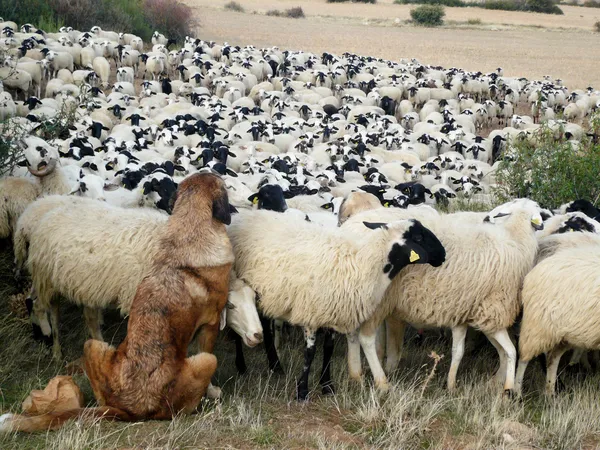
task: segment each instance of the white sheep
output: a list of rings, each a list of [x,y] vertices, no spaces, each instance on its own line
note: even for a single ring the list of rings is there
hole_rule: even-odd
[[[464,341],[468,326],[476,327],[484,333],[496,348],[500,357],[500,367],[496,376],[504,381],[505,390],[513,390],[516,351],[506,331],[513,323],[519,311],[518,292],[523,278],[533,265],[537,249],[534,227],[539,227],[542,222],[537,208],[521,202],[504,206],[503,213],[490,217],[492,222],[507,220],[502,224],[475,224],[460,217],[453,220],[451,214],[432,220],[424,216],[420,218],[424,224],[432,229],[447,250],[447,262],[439,269],[416,267],[405,270],[392,284],[385,296],[377,313],[361,328],[359,337],[361,344],[365,340],[374,340],[377,329],[384,318],[393,313],[395,319],[413,324],[452,328],[453,338],[452,362],[448,377],[448,388],[454,389],[457,369],[464,351]],[[416,216],[419,211],[383,209],[364,212],[348,219],[341,230],[355,231],[363,221],[387,221]],[[388,371],[394,370],[398,362],[404,332],[403,328],[388,327],[388,360],[385,365]],[[349,339],[349,361],[351,377],[357,378],[361,377],[360,359],[356,339]]]
[[[157,243],[169,217],[153,209],[124,209],[86,198],[47,196],[31,204],[23,214],[17,226],[14,239],[16,263],[18,268],[26,267],[32,278],[32,285],[36,298],[36,309],[41,317],[49,310],[54,345],[53,352],[54,357],[60,357],[61,351],[58,336],[58,326],[57,295],[62,295],[74,302],[84,306],[84,317],[93,338],[102,340],[101,328],[101,310],[110,306],[118,307],[122,314],[127,314],[138,285],[151,268],[151,263],[157,251]],[[240,333],[248,345],[255,345],[262,340],[262,329],[259,321],[253,319],[247,305],[233,310],[233,328]],[[240,292],[239,299],[248,298],[248,292]],[[238,283],[234,289],[244,291],[245,286]],[[74,270],[82,273],[76,276]]]
[[[282,319],[292,324],[305,327],[307,344],[311,349],[315,331],[321,328],[329,328],[342,333],[352,333],[374,313],[389,283],[405,265],[416,262],[438,264],[443,263],[443,249],[433,234],[414,221],[401,221],[388,224],[365,224],[359,233],[346,233],[337,228],[324,228],[308,222],[295,220],[294,216],[263,210],[238,212],[228,230],[236,258],[235,270],[260,296],[260,308],[267,317]],[[297,396],[302,399],[307,395],[307,379],[311,360],[307,362]],[[441,250],[442,257],[434,260],[433,255]],[[366,230],[365,226],[382,228],[374,231]],[[381,374],[375,374],[377,383]]]
[[[599,349],[600,336],[598,325],[598,294],[600,290],[600,277],[598,271],[600,264],[599,246],[592,246],[583,248],[572,248],[559,251],[541,262],[525,277],[521,294],[523,305],[523,316],[520,328],[519,345],[519,363],[517,372],[516,391],[521,392],[523,377],[529,361],[541,353],[546,353],[547,370],[546,379],[546,392],[551,395],[554,393],[557,371],[561,356],[570,348]]]
[[[100,56],[94,58],[92,62],[92,67],[95,73],[97,74],[101,81],[101,86],[105,88],[109,87],[110,64],[106,58]]]

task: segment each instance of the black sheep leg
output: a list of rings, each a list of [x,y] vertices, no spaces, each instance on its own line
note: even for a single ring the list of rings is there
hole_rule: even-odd
[[[309,391],[308,385],[310,370],[316,351],[316,331],[304,327],[305,342],[304,357],[304,364],[302,374],[297,384],[297,399],[301,401],[307,400]]]
[[[331,363],[334,347],[334,339],[335,335],[333,331],[327,328],[324,333],[323,354],[323,364],[321,374],[320,383],[322,387],[322,394],[327,395],[334,394],[335,392],[333,383],[331,379]]]
[[[283,373],[283,370],[277,354],[277,351],[275,347],[272,333],[271,328],[271,320],[268,319],[261,315],[260,314],[260,318],[263,329],[264,344],[267,355],[270,370],[276,373]]]
[[[237,334],[235,334],[234,337],[236,352],[235,364],[238,372],[241,375],[245,373],[247,369],[243,352],[243,345],[242,338]]]

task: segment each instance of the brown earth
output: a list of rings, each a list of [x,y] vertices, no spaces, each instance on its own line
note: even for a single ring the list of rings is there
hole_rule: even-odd
[[[395,60],[402,58],[416,58],[424,63],[489,72],[502,66],[506,76],[523,76],[533,79],[541,79],[545,74],[562,79],[569,88],[584,88],[590,85],[600,87],[600,73],[597,62],[600,58],[600,34],[591,31],[594,23],[600,20],[600,9],[563,6],[564,16],[529,13],[485,10],[478,8],[446,8],[447,25],[438,29],[414,27],[406,23],[413,5],[393,5],[391,0],[381,0],[376,5],[352,3],[330,4],[322,0],[237,0],[245,9],[244,14],[224,9],[225,0],[183,0],[195,10],[200,22],[199,36],[206,40],[224,41],[237,45],[276,46],[320,53],[324,51],[340,54],[346,51]],[[267,10],[276,9],[282,10],[300,5],[307,16],[303,20],[263,15]],[[481,25],[470,26],[465,22],[470,19],[481,19]]]

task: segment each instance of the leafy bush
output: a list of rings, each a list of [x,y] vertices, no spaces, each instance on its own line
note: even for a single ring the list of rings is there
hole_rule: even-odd
[[[482,2],[458,0],[393,0],[397,4],[413,4],[436,5],[442,5],[452,7],[473,7],[493,10],[526,11],[554,14],[563,14],[563,12],[556,4],[556,0],[487,0]]]
[[[560,15],[564,14],[562,10],[558,7],[555,0],[526,0],[525,4],[525,8],[527,11],[543,13],[552,14],[556,14]]]
[[[536,201],[544,207],[552,208],[574,199],[585,198],[597,203],[600,196],[600,145],[584,140],[578,150],[573,148],[571,144],[565,140],[555,141],[553,134],[549,129],[542,129],[535,142],[531,143],[524,141],[512,143],[510,157],[501,162],[496,174],[496,179],[499,186],[497,194],[502,198],[527,197]]]
[[[268,10],[266,13],[267,16],[283,17],[294,18],[304,18],[305,15],[301,7],[294,7],[284,11],[278,10]]]
[[[409,11],[414,22],[420,25],[427,26],[438,26],[443,24],[443,18],[445,15],[444,7],[440,5],[423,5]]]
[[[417,4],[438,5],[442,5],[450,7],[461,7],[466,6],[462,0],[395,0],[394,3],[399,4]]]
[[[594,0],[587,0],[589,1],[585,1],[582,6],[587,7],[596,8],[600,8],[600,1]]]
[[[468,19],[467,22],[468,25],[480,25],[482,24],[482,20],[479,18],[471,18],[473,19]]]
[[[225,9],[231,10],[237,12],[244,12],[245,10],[243,6],[237,2],[235,1],[230,1],[224,5]]]
[[[362,3],[375,4],[377,0],[327,0],[328,3],[341,3],[345,2]]]
[[[68,25],[80,30],[89,30],[92,26],[97,25],[104,29],[127,32],[138,35],[146,41],[150,40],[153,31],[158,30],[170,38],[181,39],[188,35],[192,34],[196,25],[191,9],[180,1],[169,0],[0,0],[0,14],[6,20],[12,20],[19,24],[30,23],[46,31],[55,31],[63,25]]]
[[[306,16],[305,15],[302,8],[300,7],[295,7],[288,9],[284,12],[286,17],[295,18],[303,18]]]

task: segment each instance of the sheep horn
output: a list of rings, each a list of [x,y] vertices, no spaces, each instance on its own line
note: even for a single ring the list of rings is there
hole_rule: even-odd
[[[33,175],[37,177],[43,177],[47,175],[52,172],[55,168],[57,163],[57,159],[51,159],[47,165],[42,169],[38,170],[33,169],[30,167],[28,167],[28,171]]]

